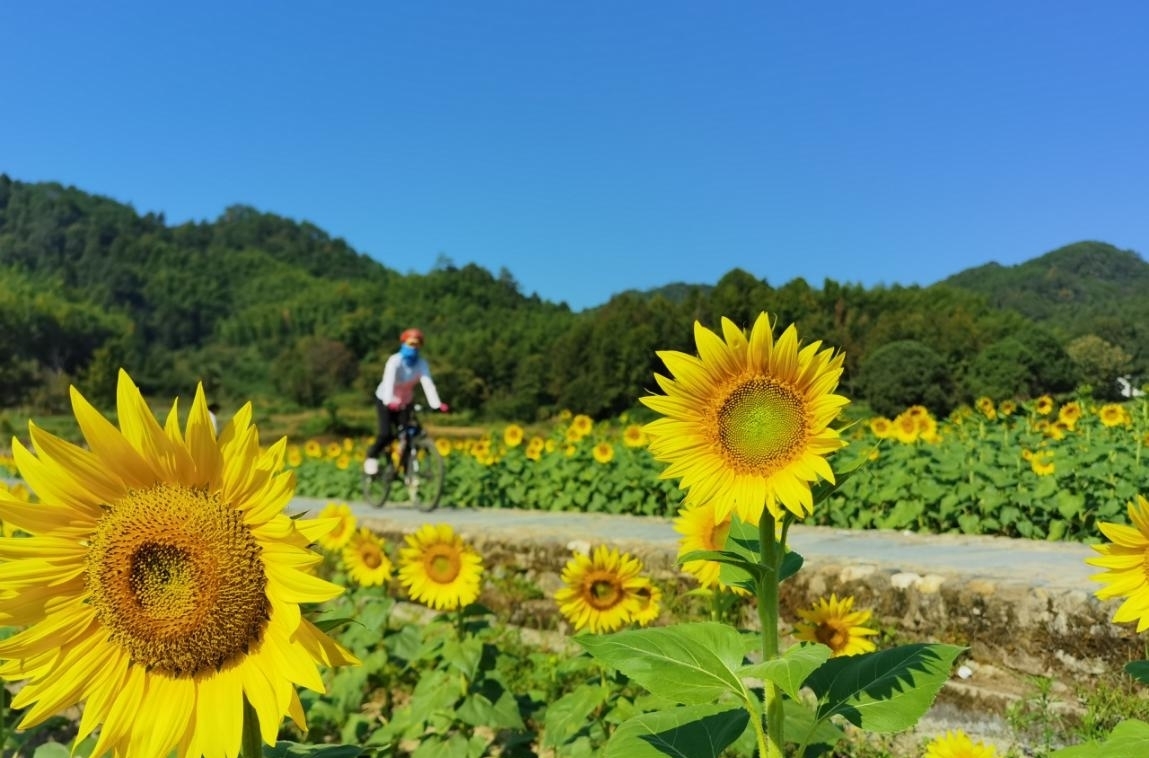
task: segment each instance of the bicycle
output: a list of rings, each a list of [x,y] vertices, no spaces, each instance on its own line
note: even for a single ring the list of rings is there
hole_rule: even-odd
[[[405,422],[400,423],[397,438],[399,449],[396,464],[388,453],[385,465],[374,475],[364,474],[363,484],[365,501],[372,506],[381,507],[389,500],[396,502],[404,495],[419,511],[430,512],[437,508],[443,495],[445,476],[445,463],[442,455],[418,418],[418,412],[424,409],[417,404],[409,407]]]

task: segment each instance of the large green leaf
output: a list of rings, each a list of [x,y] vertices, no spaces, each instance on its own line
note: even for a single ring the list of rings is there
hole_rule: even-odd
[[[612,666],[651,691],[684,704],[712,703],[726,693],[734,693],[744,700],[749,696],[736,671],[742,666],[744,642],[736,630],[725,624],[703,622],[666,627],[625,631],[602,636],[582,635],[574,638],[596,658]]]
[[[1050,758],[1141,758],[1149,754],[1149,724],[1139,720],[1126,720],[1117,725],[1106,740],[1101,743],[1093,742],[1061,749],[1050,754]]]
[[[1149,684],[1149,660],[1130,661],[1125,665],[1124,669],[1127,674],[1142,684]]]
[[[840,657],[829,660],[806,679],[805,685],[813,690],[819,702],[817,715],[820,720],[839,714],[859,727],[871,732],[896,732],[913,726],[928,709],[948,676],[953,662],[965,648],[949,645],[914,644],[862,655]]]
[[[832,722],[817,719],[813,708],[806,704],[795,700],[785,699],[783,703],[784,719],[784,732],[787,743],[803,744],[807,746],[800,758],[815,758],[831,750],[845,735],[844,731]]]
[[[544,724],[543,747],[555,747],[565,742],[580,731],[586,725],[591,713],[604,702],[606,692],[603,687],[584,683],[547,706]]]
[[[743,708],[720,704],[700,704],[644,714],[629,719],[618,728],[606,745],[605,758],[662,758],[666,756],[677,758],[718,758],[726,747],[740,736],[749,723],[749,714]]]
[[[829,647],[819,644],[801,644],[790,647],[778,658],[745,666],[738,670],[739,675],[745,677],[753,677],[773,682],[795,701],[799,699],[799,691],[803,683],[809,675],[829,659],[831,652]]]

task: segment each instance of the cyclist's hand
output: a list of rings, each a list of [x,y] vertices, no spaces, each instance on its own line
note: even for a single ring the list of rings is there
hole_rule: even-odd
[[[399,411],[401,407],[400,403],[396,401],[389,402],[386,406],[392,411]]]
[[[438,410],[443,413],[449,413],[449,407],[447,403],[440,402]]]

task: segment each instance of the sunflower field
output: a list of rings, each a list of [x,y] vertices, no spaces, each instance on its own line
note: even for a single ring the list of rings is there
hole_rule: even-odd
[[[1142,397],[1123,403],[1095,403],[1085,396],[1058,400],[1045,396],[1026,402],[979,400],[974,407],[964,406],[940,421],[919,405],[892,419],[880,417],[855,420],[843,434],[851,443],[842,456],[865,457],[865,462],[830,497],[831,507],[817,510],[806,523],[858,529],[876,528],[1058,540],[1096,541],[1098,521],[1121,520],[1144,474],[1142,461],[1149,455],[1149,401]],[[476,438],[440,437],[436,443],[448,462],[445,502],[466,507],[596,512],[674,517],[683,497],[676,483],[660,477],[662,467],[649,452],[643,426],[627,416],[596,423],[585,415],[565,413],[532,434],[514,422]],[[324,498],[358,499],[361,486],[359,470],[369,439],[320,442],[314,439],[288,447],[288,461],[296,470],[300,495]]]

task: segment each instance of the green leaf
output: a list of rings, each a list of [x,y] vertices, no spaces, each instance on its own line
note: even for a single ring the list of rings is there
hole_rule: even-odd
[[[556,747],[564,743],[584,728],[592,712],[604,702],[605,691],[602,687],[595,685],[583,684],[563,696],[548,706],[546,710],[544,724],[543,747]]]
[[[829,659],[831,651],[829,647],[819,644],[799,644],[789,648],[778,658],[742,667],[738,672],[741,677],[753,677],[773,682],[795,701],[799,699],[799,691],[803,683],[809,675]]]
[[[740,736],[749,723],[749,715],[743,708],[719,704],[700,704],[644,714],[630,719],[618,728],[606,745],[605,758],[661,758],[668,756],[679,758],[718,758],[726,747]]]
[[[915,644],[861,655],[832,658],[807,678],[805,685],[813,690],[819,701],[817,717],[821,720],[839,714],[858,727],[873,732],[894,732],[912,727],[928,709],[948,676],[953,662],[964,648],[950,645]]]
[[[1127,674],[1142,684],[1149,684],[1149,660],[1130,661],[1125,665],[1124,669]]]
[[[37,747],[33,754],[33,758],[69,758],[70,754],[69,748],[61,743],[53,742],[47,742]]]
[[[508,690],[499,688],[497,692],[471,693],[456,710],[456,715],[462,722],[477,726],[485,726],[497,729],[523,729],[523,724],[517,702],[513,694]]]
[[[749,560],[738,553],[725,550],[720,551],[690,551],[679,558],[679,563],[683,563],[696,560],[709,560],[723,564],[721,575],[722,581],[729,585],[743,586],[753,591],[753,582],[767,576],[769,572],[766,567],[754,560]]]
[[[581,635],[574,639],[596,658],[617,669],[647,689],[685,704],[712,703],[726,693],[733,693],[745,700],[749,695],[735,671],[742,666],[744,642],[736,630],[724,624],[704,622],[665,627],[625,631],[603,636]]]
[[[1113,730],[1107,740],[1102,743],[1093,742],[1061,749],[1050,754],[1050,758],[1138,758],[1149,754],[1149,724],[1139,720],[1132,719],[1120,722]]]
[[[817,720],[813,709],[804,703],[786,698],[783,702],[784,720],[784,732],[788,742],[806,744],[807,748],[801,758],[814,758],[828,751],[845,736],[844,731],[832,722]]]

